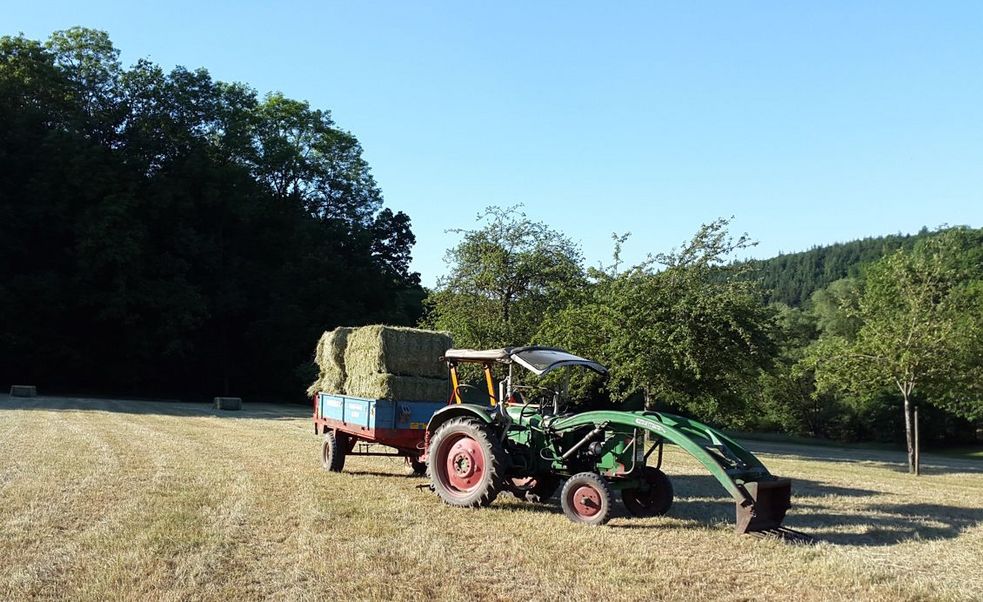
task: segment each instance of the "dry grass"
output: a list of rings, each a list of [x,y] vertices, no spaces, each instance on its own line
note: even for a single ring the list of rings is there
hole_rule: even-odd
[[[350,378],[356,375],[389,374],[440,379],[447,379],[447,365],[439,359],[452,345],[452,340],[448,333],[404,327],[377,325],[356,328],[349,334],[344,356],[345,370]]]
[[[670,517],[644,520],[617,518],[605,529],[571,525],[554,506],[532,506],[503,495],[491,508],[471,512],[442,506],[399,461],[351,457],[343,474],[321,472],[317,459],[319,446],[305,411],[247,404],[242,413],[219,415],[205,405],[0,397],[0,598],[145,599],[171,600],[244,598],[307,599],[679,599],[870,600],[983,599],[983,462],[927,456],[927,474],[917,480],[901,472],[899,455],[882,452],[865,453],[753,443],[773,472],[794,478],[795,505],[786,524],[821,537],[819,545],[793,545],[731,534],[732,506],[700,468],[675,451],[666,455],[678,495]]]
[[[325,331],[319,339],[315,349],[314,359],[319,371],[317,380],[308,387],[307,392],[308,396],[312,397],[319,392],[326,392],[340,394],[345,394],[344,385],[346,377],[346,371],[344,361],[347,339],[353,328],[345,327],[340,327],[330,331]]]

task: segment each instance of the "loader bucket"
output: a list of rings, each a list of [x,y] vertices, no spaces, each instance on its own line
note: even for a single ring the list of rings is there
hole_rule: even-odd
[[[778,479],[770,481],[749,482],[742,485],[750,497],[750,501],[738,502],[736,508],[736,533],[740,534],[778,529],[781,525],[787,512],[791,505],[791,481],[787,479]]]

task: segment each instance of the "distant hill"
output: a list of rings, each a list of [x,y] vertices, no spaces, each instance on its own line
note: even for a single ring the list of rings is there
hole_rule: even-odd
[[[932,234],[926,227],[918,233],[907,235],[900,234],[866,238],[849,242],[814,247],[808,251],[786,254],[763,260],[751,260],[747,262],[761,279],[768,292],[767,301],[784,303],[793,306],[798,306],[808,299],[813,292],[827,286],[832,282],[845,277],[858,275],[862,265],[875,261],[900,248],[911,248],[917,240]]]

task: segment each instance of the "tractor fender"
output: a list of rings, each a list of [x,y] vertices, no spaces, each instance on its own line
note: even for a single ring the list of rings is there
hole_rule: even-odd
[[[442,408],[434,413],[428,423],[427,428],[428,434],[433,434],[442,424],[451,419],[461,417],[472,417],[476,418],[484,423],[489,424],[493,422],[493,417],[488,407],[475,404],[453,404]]]

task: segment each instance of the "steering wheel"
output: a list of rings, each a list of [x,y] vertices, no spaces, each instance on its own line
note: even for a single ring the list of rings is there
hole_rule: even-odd
[[[481,392],[479,388],[473,385],[465,383],[462,383],[457,385],[455,392],[457,397],[463,402],[464,398],[463,391],[472,390],[480,394]]]

